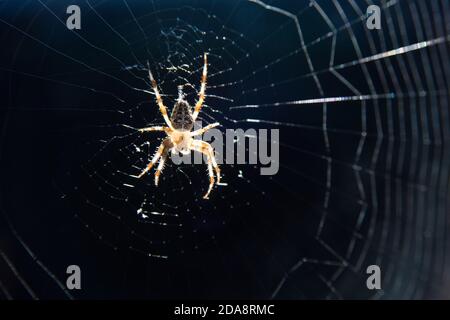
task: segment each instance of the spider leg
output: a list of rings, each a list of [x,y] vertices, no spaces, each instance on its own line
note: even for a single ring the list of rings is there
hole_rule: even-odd
[[[220,124],[216,122],[217,123],[210,124],[205,127],[202,128],[195,131],[191,132],[191,136],[197,136],[202,134],[208,130],[215,127],[220,125]]]
[[[157,162],[161,155],[163,150],[164,150],[164,146],[165,145],[161,144],[155,155],[153,157],[149,164],[147,166],[137,177],[140,178],[151,169],[156,162]]]
[[[207,76],[207,55],[208,54],[204,53],[204,63],[202,75],[200,92],[199,93],[199,98],[195,106],[193,116],[193,120],[195,121],[202,107],[205,97],[206,84]]]
[[[208,199],[209,195],[211,191],[215,181],[214,177],[213,168],[214,167],[216,173],[217,179],[217,184],[219,184],[221,178],[220,174],[220,170],[217,164],[216,160],[214,156],[214,152],[212,147],[209,143],[202,141],[198,140],[194,140],[192,143],[192,148],[197,151],[201,152],[207,156],[208,166],[208,171],[210,179],[210,182],[209,187],[207,192],[204,196],[203,199]]]
[[[169,146],[170,142],[170,141],[167,137],[161,144],[150,162],[147,166],[137,177],[140,178],[152,168],[155,163],[156,163],[163,153],[165,149]]]
[[[202,197],[205,199],[209,199],[209,195],[212,190],[213,186],[215,181],[211,162],[210,159],[209,155],[208,158],[208,171],[210,179],[210,182],[207,193]]]
[[[147,61],[149,76],[153,90],[154,91],[159,109],[165,121],[171,130],[173,127],[167,113],[167,109],[165,105],[164,104],[158,89],[157,86],[156,80],[154,79],[153,75],[150,70],[150,68]]]
[[[164,166],[164,165],[166,158],[167,157],[161,157],[159,164],[155,173],[155,186],[158,186],[159,181],[159,177]]]
[[[171,147],[166,147],[168,148],[165,148],[161,156],[161,158],[156,171],[155,174],[155,186],[158,186],[159,181],[159,177],[164,167],[165,161],[166,161],[168,152]]]
[[[148,127],[139,129],[139,132],[156,131],[164,131],[166,132],[170,130],[168,127],[160,126],[151,126],[153,127]]]

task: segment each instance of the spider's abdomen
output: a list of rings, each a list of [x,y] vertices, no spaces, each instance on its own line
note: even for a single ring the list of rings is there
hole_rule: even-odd
[[[178,130],[183,130],[190,131],[193,127],[194,123],[193,122],[192,114],[190,105],[184,100],[178,100],[175,104],[171,115],[171,119],[170,119],[174,128]]]

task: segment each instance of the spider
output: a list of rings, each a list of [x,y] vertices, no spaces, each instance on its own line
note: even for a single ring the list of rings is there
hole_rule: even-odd
[[[212,146],[208,143],[200,140],[194,140],[193,137],[198,136],[210,129],[219,125],[217,122],[197,130],[192,131],[195,121],[201,110],[205,97],[207,70],[207,54],[204,52],[204,63],[199,98],[194,107],[194,112],[189,104],[184,98],[182,87],[179,87],[179,94],[170,118],[168,116],[167,111],[157,87],[157,84],[149,68],[149,76],[159,109],[164,119],[167,126],[155,126],[139,129],[140,132],[155,131],[164,131],[168,137],[164,139],[147,167],[136,177],[140,178],[144,175],[160,160],[155,173],[155,185],[158,186],[159,177],[166,161],[169,150],[173,153],[179,152],[183,154],[188,154],[192,151],[197,151],[207,155],[208,171],[210,180],[209,187],[203,198],[207,200],[215,182],[213,167],[217,177],[217,184],[220,184],[220,170],[217,164]]]

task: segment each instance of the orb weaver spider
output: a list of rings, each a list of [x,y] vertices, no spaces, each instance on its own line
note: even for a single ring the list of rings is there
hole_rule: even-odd
[[[192,131],[195,121],[199,114],[204,102],[205,96],[207,73],[207,54],[204,52],[204,61],[199,98],[194,107],[194,112],[189,104],[184,98],[181,88],[179,86],[179,93],[178,98],[174,106],[170,119],[169,119],[166,106],[164,104],[158,89],[157,84],[149,68],[149,76],[159,109],[164,119],[167,126],[155,126],[139,129],[140,132],[155,131],[164,131],[168,137],[164,139],[147,167],[136,177],[140,178],[148,172],[156,163],[160,159],[155,175],[155,185],[158,186],[159,177],[166,161],[169,150],[173,153],[179,152],[183,154],[188,154],[192,151],[197,151],[203,153],[207,158],[208,170],[210,181],[208,189],[203,198],[207,200],[215,182],[213,167],[217,177],[217,184],[220,184],[220,170],[214,155],[214,150],[210,144],[204,141],[192,139],[194,136],[198,136],[210,129],[220,125],[217,122],[197,130]]]

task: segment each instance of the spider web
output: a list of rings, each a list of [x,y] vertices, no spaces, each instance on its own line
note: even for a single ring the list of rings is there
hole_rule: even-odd
[[[0,265],[0,297],[5,298],[179,297],[321,299],[370,298],[376,299],[448,297],[448,204],[449,70],[450,12],[447,1],[217,1],[114,1],[80,1],[83,29],[70,32],[65,26],[67,4],[62,1],[2,2],[0,20],[3,42],[11,45],[2,55],[1,73],[5,75],[6,96],[1,151],[2,168],[8,168],[2,186]],[[198,96],[204,52],[208,53],[208,80],[206,101],[199,117],[203,126],[220,121],[222,129],[280,129],[280,170],[275,176],[260,176],[260,165],[220,165],[225,185],[214,187],[209,202],[201,199],[208,185],[206,165],[176,165],[168,160],[157,188],[153,183],[153,172],[138,180],[134,177],[146,166],[165,135],[158,133],[137,133],[136,128],[164,124],[149,84],[147,61],[170,111],[178,95],[177,86],[182,85],[191,106]],[[86,277],[83,293],[68,291],[64,284],[66,266],[79,263]],[[365,9],[373,3],[381,7],[382,30],[367,30]],[[382,290],[368,291],[366,268],[374,263],[382,269]],[[28,169],[30,158],[34,165],[42,170]]]

